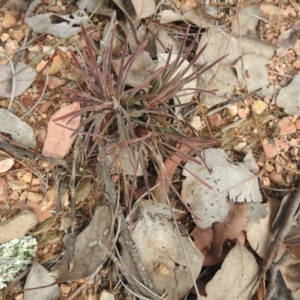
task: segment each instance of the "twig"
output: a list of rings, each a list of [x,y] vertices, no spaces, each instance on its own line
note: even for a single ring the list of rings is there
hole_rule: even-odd
[[[128,227],[128,225],[123,214],[121,207],[119,207],[118,212],[118,219],[121,224],[123,229],[122,228],[121,234],[125,242],[125,244],[133,260],[144,283],[148,288],[153,289],[152,281],[150,277],[147,273],[137,249],[135,243],[132,239]],[[102,146],[99,143],[98,147],[99,151],[99,173],[101,174],[105,187],[106,192],[111,205],[114,211],[117,206],[117,199],[113,183],[110,177],[109,170],[109,164],[106,156],[104,155]]]
[[[7,143],[4,143],[0,141],[0,149],[11,152],[16,157],[21,160],[24,159],[24,156],[29,158],[36,159],[45,160],[43,161],[51,162],[64,167],[66,170],[70,170],[70,168],[66,161],[61,159],[56,159],[42,155],[36,154],[27,150],[21,149],[15,146],[11,145]]]
[[[245,95],[240,95],[242,96],[235,97],[224,103],[223,104],[223,105],[212,110],[207,113],[206,112],[206,116],[209,116],[223,109],[232,104],[243,100],[251,96],[261,90],[263,88],[259,88]]]
[[[288,233],[292,225],[293,220],[296,213],[299,207],[300,203],[300,189],[299,187],[296,193],[289,202],[289,205],[286,210],[283,218],[282,225],[278,230],[275,237],[274,242],[271,244],[270,249],[268,256],[263,265],[255,281],[251,291],[248,298],[250,300],[255,294],[261,280],[265,274],[270,268],[276,257],[285,237]]]

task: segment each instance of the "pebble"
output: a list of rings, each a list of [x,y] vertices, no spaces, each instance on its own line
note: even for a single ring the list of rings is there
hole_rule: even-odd
[[[254,112],[258,115],[262,114],[266,109],[268,107],[267,103],[263,102],[265,101],[259,100],[257,100],[252,104],[252,108]]]
[[[56,55],[53,59],[53,60],[50,67],[48,71],[49,75],[53,75],[59,72],[67,67],[67,63],[65,59],[60,55]]]
[[[26,191],[25,191],[21,193],[19,197],[19,199],[22,203],[23,202],[26,200],[28,192]]]
[[[19,49],[19,45],[17,41],[15,40],[8,40],[5,46],[5,52],[7,55],[11,53],[12,53],[18,49]]]
[[[25,35],[23,31],[21,30],[16,30],[10,29],[9,32],[10,37],[15,40],[19,43],[21,42]]]
[[[28,192],[27,195],[27,199],[32,202],[41,202],[43,199],[43,195],[41,195],[37,193],[32,192]]]
[[[35,45],[33,46],[28,48],[27,50],[30,52],[39,52],[41,49],[39,45]]]
[[[6,221],[0,223],[0,243],[5,243],[9,241],[14,238],[18,238],[19,239],[23,238],[28,231],[36,225],[38,221],[37,220],[36,216],[33,212],[28,210],[24,210],[16,216]]]
[[[22,181],[18,180],[10,180],[12,181],[8,181],[8,184],[10,188],[14,191],[27,189],[29,186],[28,184]]]
[[[4,29],[8,29],[14,27],[17,23],[17,18],[13,15],[12,11],[8,11],[5,15],[4,13],[4,18],[2,22],[2,26]]]
[[[47,63],[47,61],[43,60],[41,61],[40,61],[36,67],[36,70],[38,73],[41,72],[46,65]],[[45,72],[45,68],[43,72],[44,74]]]
[[[60,287],[60,288],[62,292],[63,293],[68,294],[70,292],[71,288],[71,286],[66,284],[62,283]]]
[[[0,38],[2,42],[6,42],[10,37],[10,35],[6,33],[3,33],[3,35],[2,33]]]
[[[0,202],[5,202],[7,200],[8,196],[8,187],[7,182],[5,178],[0,178]]]
[[[279,121],[277,125],[279,130],[279,135],[283,135],[295,133],[296,132],[296,128],[295,124],[293,124],[289,118],[290,117],[284,117]]]
[[[33,175],[31,172],[27,172],[22,176],[22,180],[27,183],[31,183]]]
[[[63,78],[53,76],[49,76],[48,81],[48,85],[49,89],[55,89],[65,85],[66,83],[67,85],[67,80]]]

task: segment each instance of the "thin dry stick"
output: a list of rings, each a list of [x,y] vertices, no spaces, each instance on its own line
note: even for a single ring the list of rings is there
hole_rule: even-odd
[[[248,298],[249,300],[253,297],[257,290],[260,282],[264,275],[270,268],[277,255],[286,235],[287,235],[292,225],[293,220],[296,213],[299,207],[300,203],[300,188],[298,188],[297,192],[292,198],[286,211],[284,217],[282,221],[282,226],[278,230],[273,243],[271,244],[269,254],[262,267],[255,281],[251,291]]]
[[[137,249],[135,244],[131,237],[128,227],[128,225],[126,221],[123,212],[120,206],[118,210],[118,215],[119,221],[122,225],[122,229],[121,234],[125,242],[125,244],[133,260],[144,283],[148,288],[153,289],[152,281],[150,277],[147,273],[144,266]],[[101,175],[104,182],[106,192],[113,209],[117,208],[117,199],[113,183],[110,177],[109,170],[109,164],[107,160],[107,157],[103,155],[103,150],[100,144],[98,145],[100,155],[99,156],[99,172]]]
[[[71,235],[69,245],[68,243],[70,253],[69,260],[69,271],[71,271],[73,267],[73,260],[75,251],[76,233],[76,214],[75,193],[75,183],[76,169],[77,159],[79,155],[79,148],[83,141],[83,135],[79,134],[75,141],[72,165],[71,175],[69,183],[70,193],[70,197],[71,219]]]

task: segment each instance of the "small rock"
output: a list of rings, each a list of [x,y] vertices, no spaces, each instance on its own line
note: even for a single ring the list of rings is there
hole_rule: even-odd
[[[279,174],[274,171],[270,174],[271,179],[278,183],[282,183],[283,181],[283,177]]]
[[[16,30],[10,29],[9,32],[10,37],[15,40],[19,43],[21,42],[25,35],[23,31],[21,30]]]
[[[41,202],[43,200],[43,196],[39,194],[32,192],[28,192],[27,195],[27,199],[32,202]]]
[[[37,178],[33,178],[31,184],[34,185],[40,185],[40,180]]]
[[[10,35],[6,33],[3,33],[3,35],[2,33],[0,38],[2,42],[6,42],[10,37]]]
[[[268,161],[266,161],[264,167],[265,170],[270,173],[273,172],[274,168]]]
[[[7,42],[5,46],[5,52],[8,56],[11,52],[12,53],[18,49],[19,49],[19,45],[17,41],[15,40],[11,40],[7,41]]]
[[[0,178],[0,202],[5,202],[8,198],[8,189],[7,182],[5,178]]]
[[[47,64],[47,61],[43,60],[39,62],[35,69],[36,69],[36,70],[39,74],[44,68],[43,74],[45,73],[45,69],[44,69]]]
[[[66,83],[67,85],[67,80],[63,78],[53,76],[49,76],[48,83],[49,90],[50,89],[55,89],[59,87],[64,86]]]
[[[260,100],[256,100],[252,105],[252,108],[254,112],[258,115],[262,114],[262,113],[268,106],[264,101]]]
[[[12,181],[8,181],[8,184],[10,188],[14,191],[27,189],[29,186],[28,184],[22,181],[18,180],[10,180]]]
[[[36,215],[32,211],[26,210],[24,211],[23,211],[15,217],[8,220],[0,223],[0,243],[5,243],[9,241],[14,238],[16,238],[20,239],[24,237],[27,232],[36,225],[38,221],[37,220]]]
[[[234,146],[233,149],[238,152],[242,152],[242,151],[245,147],[247,144],[246,142],[240,142],[240,143]]]
[[[28,48],[27,50],[30,52],[37,52],[41,51],[40,46],[39,45],[35,45],[33,46]]]
[[[297,130],[299,130],[300,128],[300,119],[299,119],[295,121],[295,125]]]
[[[56,55],[53,59],[53,60],[50,67],[48,71],[49,75],[53,75],[59,72],[67,67],[67,63],[65,59],[60,55]]]
[[[203,125],[201,120],[200,116],[197,116],[193,117],[193,118],[190,125],[196,130],[200,130]]]
[[[2,27],[5,29],[11,28],[15,26],[17,23],[17,18],[13,15],[12,11],[7,11],[9,12],[4,15],[4,18],[2,22]]]
[[[270,143],[267,139],[264,139],[263,142],[263,147],[265,155],[268,158],[272,158],[276,156],[277,152],[276,147],[274,143]]]
[[[237,115],[238,108],[237,104],[233,104],[229,105],[226,109],[231,116],[233,117]]]
[[[66,284],[62,283],[60,287],[60,288],[62,292],[63,293],[68,294],[70,292],[71,288],[71,286]]]
[[[296,132],[296,128],[295,124],[293,124],[289,118],[290,117],[285,117],[279,121],[277,125],[278,125],[279,133],[279,135],[282,135],[291,134],[295,132]]]
[[[100,296],[99,300],[113,300],[115,299],[114,294],[111,293],[105,290],[103,290],[100,295]]]
[[[14,164],[14,159],[10,158],[5,158],[7,159],[0,160],[0,173],[4,173],[11,169],[11,168]]]
[[[22,180],[27,183],[30,183],[32,180],[33,174],[31,172],[27,172],[22,176]]]
[[[21,193],[19,197],[19,199],[22,203],[23,202],[26,200],[28,192],[26,191],[25,191]]]
[[[298,68],[296,69],[300,69],[300,59],[298,59],[293,63],[293,67]]]
[[[19,193],[16,191],[12,191],[10,195],[9,194],[9,199],[12,200],[19,200]]]

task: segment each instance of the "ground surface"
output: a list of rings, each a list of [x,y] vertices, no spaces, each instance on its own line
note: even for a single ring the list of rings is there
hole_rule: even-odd
[[[137,299],[142,294],[151,299],[197,299],[196,288],[202,299],[300,299],[299,244],[298,210],[299,206],[299,149],[300,143],[299,94],[300,78],[299,5],[293,1],[240,2],[196,1],[142,1],[103,3],[103,9],[72,15],[79,8],[73,1],[2,1],[0,15],[0,223],[1,262],[0,277],[1,297],[8,299]],[[146,119],[155,109],[150,104],[162,94],[142,85],[150,75],[164,65],[171,47],[176,61],[177,53],[187,54],[182,65],[194,71],[203,63],[214,64],[204,73],[198,72],[193,80],[179,89],[189,89],[189,96],[178,94],[164,100],[172,116],[160,115],[157,111],[167,113],[158,101],[155,117]],[[127,69],[121,58],[123,52],[134,61],[125,77],[125,93],[133,87],[138,89],[137,98],[144,94],[154,96],[131,106],[122,104],[128,114],[120,114],[126,121],[113,128],[119,122],[115,99],[126,99],[114,94],[103,94],[113,102],[98,102],[86,95],[96,95],[93,84],[100,75],[92,68],[91,55],[105,64],[111,44],[113,63],[105,65],[114,77],[106,86],[108,91],[116,91],[122,68]],[[163,134],[170,134],[175,127],[188,139],[173,140],[161,160],[151,157],[151,152],[162,154],[144,136],[154,136],[153,120],[166,129]],[[126,145],[138,145],[132,157],[120,145],[120,135],[103,130],[129,127],[125,115],[130,117],[136,134]],[[91,140],[81,133],[92,127],[90,122],[77,131],[83,121],[109,108]],[[111,145],[109,160],[100,155],[102,146]],[[189,23],[191,27],[184,49],[180,50]],[[71,115],[81,108],[101,106],[76,115]],[[132,275],[149,287],[148,291],[133,281]],[[80,31],[80,20],[84,22],[88,41]],[[139,154],[145,157],[145,165],[137,166]],[[136,266],[137,261],[146,267],[145,274]],[[207,46],[201,57],[196,55],[207,42]],[[19,244],[25,236],[35,238]],[[195,156],[201,157],[202,165],[196,163]],[[175,64],[178,74],[185,69]],[[87,1],[88,8],[99,2]],[[146,40],[140,53],[138,44]],[[195,88],[215,93],[195,92]],[[45,289],[29,289],[53,284]],[[101,146],[90,150],[101,139]],[[74,94],[71,89],[87,94]],[[139,127],[145,120],[148,126]],[[124,40],[128,35],[128,49]],[[22,270],[16,266],[17,262],[23,266]],[[32,19],[43,14],[42,19]]]

